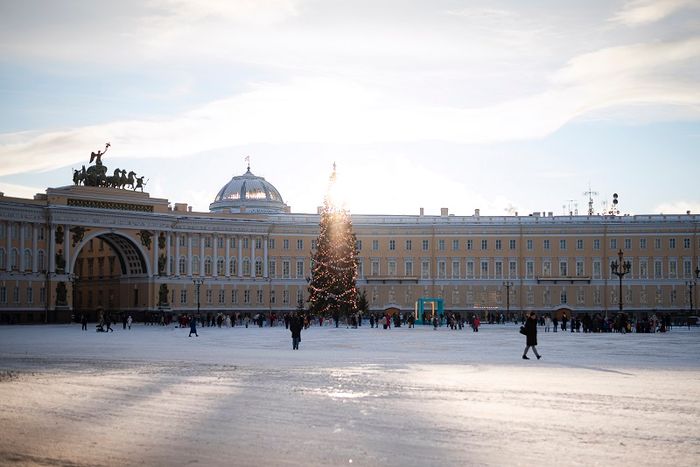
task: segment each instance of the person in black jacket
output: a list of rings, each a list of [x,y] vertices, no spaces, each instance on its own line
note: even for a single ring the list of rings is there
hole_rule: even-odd
[[[526,347],[523,354],[522,359],[528,359],[527,354],[531,346],[538,360],[541,358],[536,348],[537,342],[537,321],[535,312],[531,312],[524,325],[525,330],[526,342]]]
[[[303,327],[303,319],[294,312],[293,311],[289,326],[292,336],[293,346],[293,350],[297,350],[299,348],[299,344],[301,340],[301,331]]]

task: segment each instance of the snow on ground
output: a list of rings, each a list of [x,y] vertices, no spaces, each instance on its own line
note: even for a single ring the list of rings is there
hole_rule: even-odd
[[[666,334],[599,334],[539,333],[541,360],[521,360],[525,340],[513,325],[483,326],[479,333],[426,327],[389,329],[313,327],[302,332],[301,350],[292,351],[290,333],[283,328],[199,328],[200,337],[188,338],[189,329],[138,325],[130,331],[117,326],[114,333],[82,332],[79,325],[0,326],[0,465],[112,466],[117,465],[350,465],[354,466],[575,465],[698,465],[700,446],[700,329],[675,328]]]

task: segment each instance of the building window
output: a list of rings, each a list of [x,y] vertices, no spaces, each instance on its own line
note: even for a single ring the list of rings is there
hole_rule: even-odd
[[[229,270],[230,270],[229,274],[234,276],[237,275],[237,261],[235,258],[231,258],[230,261]]]
[[[630,250],[631,248],[631,239],[624,239],[624,247],[626,250]]]
[[[231,292],[231,300],[232,304],[238,304],[238,293],[237,289],[233,289]]]
[[[445,241],[444,239],[440,239],[439,241],[438,239],[438,247],[439,251],[445,251]]]
[[[268,273],[270,277],[276,277],[276,261],[274,260],[270,260],[268,266]]]
[[[550,248],[550,241],[549,239],[545,239],[543,242],[543,249],[545,250],[549,250]]]
[[[183,256],[181,256],[178,261],[178,270],[180,275],[185,275],[186,273],[186,258]]]
[[[289,250],[289,241],[288,239],[284,239],[283,242],[283,249],[285,250]]]
[[[205,248],[211,248],[212,244],[211,237],[205,237],[204,240],[204,244]]]
[[[312,239],[311,242],[311,249],[315,251],[317,249],[317,245],[318,241],[317,239]]]
[[[273,238],[269,238],[268,241],[268,248],[271,249],[275,249],[275,239]]]
[[[442,261],[438,261],[438,278],[441,279],[445,279],[446,277],[446,261],[440,260]]]
[[[560,277],[566,277],[568,274],[568,265],[567,261],[560,261],[559,266],[559,273]]]
[[[495,242],[495,249],[497,250],[501,250],[502,248],[502,241],[499,239],[498,238]]]
[[[502,278],[503,276],[503,265],[502,261],[496,261],[495,264],[495,277],[498,278]]]
[[[289,304],[289,291],[285,289],[283,292],[283,304]]]
[[[458,261],[453,260],[452,263],[452,278],[455,279],[459,279],[460,277],[460,262]]]
[[[421,277],[424,278],[429,278],[430,276],[430,263],[427,261],[422,261],[421,264]]]
[[[516,240],[514,239],[510,239],[509,242],[509,249],[511,250],[515,250],[516,248]]]
[[[225,275],[225,261],[223,257],[219,257],[221,258],[217,258],[217,275],[221,276]]]
[[[489,274],[489,265],[488,261],[484,260],[480,262],[481,266],[481,270],[480,268],[482,278],[487,278]]]
[[[661,249],[661,239],[659,238],[655,238],[654,244],[654,248],[657,250]]]
[[[659,259],[654,262],[654,277],[657,278],[661,278],[663,273],[662,270],[662,263]]]
[[[616,250],[617,248],[617,239],[610,239],[610,249],[612,250]]]
[[[251,267],[250,260],[247,258],[246,257],[243,261],[243,275],[246,276],[250,276],[251,274]]]
[[[646,260],[640,260],[639,267],[639,277],[643,279],[649,278],[648,277],[648,264]]]
[[[466,264],[466,274],[467,278],[473,278],[475,274],[474,271],[474,262],[470,260]]]
[[[296,278],[304,278],[304,261],[299,259],[296,263]]]
[[[218,295],[218,303],[220,304],[224,304],[225,302],[225,291],[222,289],[220,289]]]
[[[261,289],[256,290],[257,302],[259,304],[263,304],[263,290]]]
[[[684,238],[684,249],[689,249],[691,243],[690,238]]]
[[[545,277],[550,277],[551,275],[551,262],[549,261],[543,261],[543,270],[542,270],[544,278]]]
[[[372,240],[372,250],[374,251],[378,251],[379,249],[379,241],[377,240]]]
[[[488,248],[488,240],[484,239],[482,239],[481,242],[481,250],[487,250]]]
[[[452,243],[452,250],[454,251],[458,251],[459,249],[459,240],[453,240]]]
[[[689,260],[684,260],[683,263],[683,267],[684,271],[683,273],[685,278],[690,278],[692,274],[691,270],[692,268],[691,261]]]
[[[673,259],[669,261],[669,278],[676,278],[677,274],[677,260]]]
[[[296,294],[297,300],[296,298],[296,303],[303,302],[304,298],[302,289],[298,289]]]
[[[362,249],[362,240],[356,240],[356,249],[359,251],[363,250]]]
[[[0,249],[0,269],[4,269],[5,267],[5,250],[1,248]]]
[[[180,304],[185,305],[187,304],[187,291],[186,289],[182,289],[180,292]]]
[[[580,239],[578,239],[576,243],[576,249],[579,250],[583,250],[584,248],[584,240]]]
[[[669,248],[671,249],[675,249],[676,247],[676,239],[674,238],[670,238],[669,241]]]
[[[276,295],[274,290],[271,290],[270,293],[270,304],[276,304]]]
[[[371,275],[374,276],[378,276],[380,273],[380,265],[378,260],[372,260],[371,263]]]
[[[364,263],[362,259],[360,258],[357,263],[358,271],[358,277],[364,277]]]
[[[394,251],[396,248],[396,241],[394,240],[389,240],[389,250]]]
[[[468,250],[472,250],[473,248],[473,240],[467,240],[466,243],[466,249]]]
[[[647,242],[645,238],[640,238],[639,242],[640,246],[640,249],[646,249],[647,247]]]
[[[584,262],[580,260],[578,261],[576,261],[576,276],[584,276]]]
[[[411,251],[412,249],[412,240],[406,240],[405,243],[405,248],[407,251]]]
[[[255,277],[262,277],[263,275],[263,263],[262,259],[258,258],[257,258],[255,262]]]
[[[5,304],[7,304],[7,290],[5,286],[0,286],[0,303]]]
[[[249,247],[249,239],[248,237],[244,237],[242,240],[242,245],[243,249],[248,249]]]
[[[244,292],[244,304],[250,304],[250,291],[249,289],[245,289]]]
[[[406,261],[405,264],[405,275],[408,277],[412,277],[413,275],[413,262],[411,261]]]
[[[566,290],[562,290],[560,294],[560,303],[563,304],[567,304],[567,292]]]
[[[514,278],[517,277],[517,265],[516,261],[509,261],[509,276],[510,278]]]
[[[198,276],[200,270],[199,265],[199,260],[198,256],[193,256],[192,259],[192,274],[197,274]],[[89,265],[89,269],[91,267],[90,263]],[[92,275],[92,272],[90,272],[90,275]]]
[[[207,289],[206,292],[206,300],[208,304],[211,304],[213,299],[213,292],[211,289]]]
[[[297,242],[297,250],[303,250],[304,248],[304,244],[303,239],[298,239]]]
[[[601,245],[600,240],[601,239],[594,239],[593,242],[593,249],[596,250],[600,250]]]
[[[567,248],[566,240],[565,239],[561,239],[560,242],[560,250],[566,250]]]
[[[534,277],[534,261],[528,260],[526,263],[526,277],[530,279]]]
[[[424,251],[428,251],[429,249],[429,241],[427,240],[423,240],[422,243],[422,250]]]
[[[388,268],[387,273],[389,277],[396,277],[396,261],[392,260],[389,260],[387,266],[388,264]]]
[[[26,298],[27,304],[33,304],[33,286],[32,288],[31,286],[26,289]]]
[[[282,277],[286,279],[290,278],[290,261],[283,261],[283,270]]]
[[[207,277],[212,275],[212,261],[210,257],[206,257],[204,263],[204,273]]]

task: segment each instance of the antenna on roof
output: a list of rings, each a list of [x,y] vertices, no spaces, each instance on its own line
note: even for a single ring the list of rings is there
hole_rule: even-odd
[[[592,196],[598,196],[598,192],[592,190],[590,186],[590,181],[588,191],[584,192],[583,194],[588,197],[588,215],[590,216],[594,215],[593,204],[593,200]]]

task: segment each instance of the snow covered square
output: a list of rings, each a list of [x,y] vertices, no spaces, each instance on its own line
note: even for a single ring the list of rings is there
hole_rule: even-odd
[[[666,334],[628,334],[538,333],[540,360],[521,360],[525,342],[515,325],[483,325],[478,333],[425,326],[382,329],[314,326],[303,331],[300,349],[293,352],[290,332],[283,327],[198,328],[199,337],[188,337],[189,328],[135,325],[128,331],[118,326],[112,334],[80,331],[80,325],[0,326],[0,465],[64,465],[71,466],[164,465],[306,466],[327,465],[377,466],[568,465],[692,466],[700,460],[700,328],[676,327]]]

